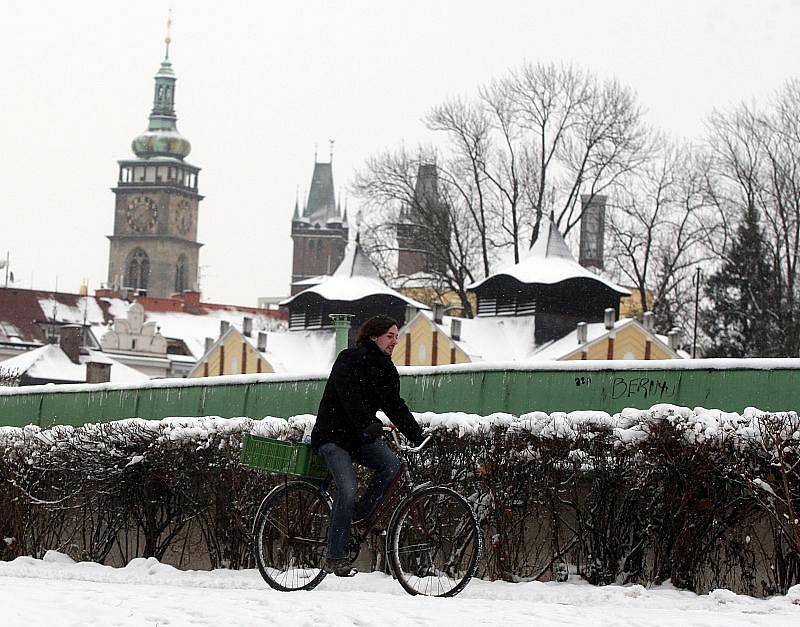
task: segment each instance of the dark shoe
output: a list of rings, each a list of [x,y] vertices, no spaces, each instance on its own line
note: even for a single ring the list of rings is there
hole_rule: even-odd
[[[333,574],[338,577],[351,577],[357,574],[357,570],[353,568],[350,560],[346,558],[341,559],[326,559],[323,566],[323,569],[326,573]]]

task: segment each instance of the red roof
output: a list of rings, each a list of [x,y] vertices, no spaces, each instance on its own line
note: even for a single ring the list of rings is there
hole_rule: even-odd
[[[39,299],[52,299],[66,306],[77,307],[81,295],[75,294],[11,288],[0,288],[0,323],[5,323],[15,328],[20,339],[25,342],[36,343],[46,343],[47,339],[44,330],[38,323],[44,323],[50,320],[48,313],[43,311],[39,303]],[[103,313],[105,323],[114,320],[109,311],[109,303],[95,297],[87,297],[96,299],[98,305]]]
[[[69,307],[77,307],[82,296],[78,294],[11,288],[0,288],[0,325],[5,324],[5,329],[0,326],[0,336],[6,335],[5,331],[13,327],[22,342],[41,344],[48,342],[45,333],[39,323],[51,321],[48,313],[43,310],[38,301],[44,299],[51,299]],[[204,315],[213,310],[228,310],[255,314],[279,320],[287,320],[289,315],[284,311],[242,306],[200,302],[198,293],[190,293],[174,298],[158,298],[142,296],[134,298],[148,311],[157,312],[182,312],[197,315]],[[85,296],[95,300],[103,315],[103,323],[111,323],[114,318],[110,311],[110,304],[106,298],[122,298],[123,294],[110,290],[97,290],[94,296]],[[66,322],[62,320],[51,320],[57,324]]]

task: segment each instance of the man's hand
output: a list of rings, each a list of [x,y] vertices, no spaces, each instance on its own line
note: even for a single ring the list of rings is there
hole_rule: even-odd
[[[383,425],[379,423],[371,422],[364,430],[362,434],[364,439],[365,443],[371,443],[379,439],[382,435]]]

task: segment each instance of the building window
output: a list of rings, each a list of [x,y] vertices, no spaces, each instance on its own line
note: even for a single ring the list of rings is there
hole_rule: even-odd
[[[186,259],[184,255],[181,255],[178,260],[176,268],[175,285],[175,293],[181,293],[187,289],[186,274]]]
[[[141,249],[137,247],[129,256],[126,268],[125,286],[130,289],[147,292],[150,266],[147,254]]]

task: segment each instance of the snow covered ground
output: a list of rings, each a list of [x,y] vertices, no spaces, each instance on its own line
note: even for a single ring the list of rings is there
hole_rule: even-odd
[[[472,581],[462,594],[452,599],[409,597],[392,578],[378,573],[360,574],[350,579],[327,578],[312,592],[280,593],[267,588],[256,571],[181,571],[152,559],[134,559],[126,568],[113,568],[92,563],[76,563],[60,553],[50,552],[41,560],[24,557],[0,565],[0,625],[6,627],[71,626],[168,627],[285,625],[314,627],[351,625],[385,627],[389,625],[431,625],[444,626],[501,625],[515,627],[524,625],[659,626],[800,626],[800,586],[793,587],[787,596],[760,600],[721,590],[700,596],[667,586],[649,589],[638,586],[593,587],[579,580],[565,583],[520,583]]]

